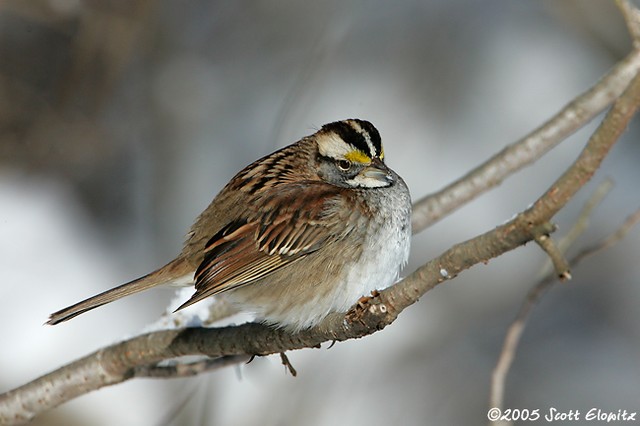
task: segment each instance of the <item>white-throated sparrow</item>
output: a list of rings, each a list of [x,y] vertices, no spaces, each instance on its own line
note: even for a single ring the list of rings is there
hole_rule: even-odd
[[[214,199],[192,226],[180,256],[161,268],[140,278],[109,290],[52,314],[47,324],[57,324],[87,311],[125,296],[163,284],[195,284],[195,293],[179,309],[221,292],[228,292],[227,297],[242,310],[252,312],[262,321],[296,331],[315,326],[330,312],[346,312],[360,297],[392,284],[409,255],[411,205],[409,191],[402,178],[384,164],[384,155],[379,131],[368,121],[353,119],[327,124],[314,134],[254,162],[239,172]]]

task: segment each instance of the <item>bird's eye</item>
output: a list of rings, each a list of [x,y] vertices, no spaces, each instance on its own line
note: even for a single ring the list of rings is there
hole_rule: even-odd
[[[352,165],[351,161],[343,159],[339,160],[337,160],[336,163],[337,167],[342,171],[345,172],[351,169]]]

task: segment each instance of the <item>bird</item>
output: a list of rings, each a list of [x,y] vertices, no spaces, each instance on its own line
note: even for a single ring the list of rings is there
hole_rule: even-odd
[[[368,120],[348,119],[326,124],[313,134],[257,160],[238,172],[217,195],[195,221],[187,235],[182,251],[176,258],[153,272],[84,300],[51,314],[46,324],[54,325],[116,300],[157,286],[169,284],[195,285],[195,292],[176,311],[222,292],[238,310],[254,314],[257,321],[295,333],[314,327],[332,312],[347,312],[359,299],[393,284],[409,257],[411,229],[411,197],[405,181],[386,164],[380,133]]]

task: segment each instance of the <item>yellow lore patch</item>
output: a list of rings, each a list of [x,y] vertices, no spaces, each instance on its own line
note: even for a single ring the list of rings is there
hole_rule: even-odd
[[[365,164],[371,163],[371,159],[368,155],[363,152],[359,150],[352,150],[344,155],[344,158],[354,163]]]

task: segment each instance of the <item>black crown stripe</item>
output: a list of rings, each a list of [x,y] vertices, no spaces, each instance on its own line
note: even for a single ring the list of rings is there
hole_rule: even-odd
[[[356,148],[372,157],[379,157],[382,151],[380,135],[378,131],[370,122],[364,120],[354,119],[352,121],[357,123],[368,136],[375,150],[375,153],[371,151],[363,134],[357,130],[347,121],[340,121],[327,124],[322,127],[322,130],[327,131],[332,131],[339,135],[343,140]]]

